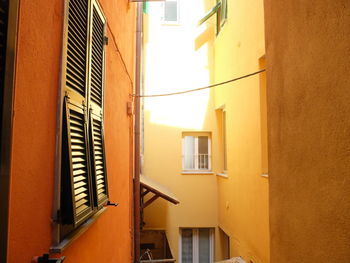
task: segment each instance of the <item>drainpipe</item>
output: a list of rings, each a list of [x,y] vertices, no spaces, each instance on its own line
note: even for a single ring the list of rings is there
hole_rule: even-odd
[[[141,110],[140,97],[136,96],[135,99],[135,115],[134,138],[134,147],[135,145],[134,154],[134,218],[134,263],[140,263],[140,224],[141,226],[140,217],[140,175],[141,171],[140,148],[141,135],[140,132]],[[142,1],[137,4],[137,15],[136,38],[136,75],[135,92],[138,96],[141,91],[141,70],[142,48],[142,38],[143,16]]]

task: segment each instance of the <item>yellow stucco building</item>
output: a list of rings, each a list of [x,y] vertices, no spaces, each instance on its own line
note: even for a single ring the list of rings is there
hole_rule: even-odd
[[[143,108],[144,112],[143,175],[156,180],[169,188],[181,202],[175,206],[162,200],[158,200],[144,210],[144,229],[165,230],[173,257],[179,262],[207,263],[240,256],[248,263],[269,263],[268,184],[265,75],[261,73],[238,81],[208,89],[177,95],[144,98]],[[264,69],[265,59],[263,5],[263,0],[242,1],[223,0],[218,2],[211,0],[168,0],[164,2],[151,2],[145,7],[144,22],[144,95],[174,93],[202,87],[221,82]]]

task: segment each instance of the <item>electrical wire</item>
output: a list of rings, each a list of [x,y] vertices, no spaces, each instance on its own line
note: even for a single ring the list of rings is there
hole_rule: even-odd
[[[133,97],[156,97],[169,96],[183,94],[198,91],[206,89],[209,89],[218,86],[233,82],[246,78],[253,76],[266,71],[266,69],[263,69],[258,71],[245,75],[232,79],[222,82],[199,88],[183,91],[171,93],[163,94],[144,95],[132,94]]]

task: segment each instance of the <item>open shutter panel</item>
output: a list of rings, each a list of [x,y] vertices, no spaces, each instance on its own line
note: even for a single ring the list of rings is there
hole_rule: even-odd
[[[105,204],[108,199],[108,190],[106,170],[104,139],[103,128],[103,106],[104,84],[105,55],[104,50],[105,45],[104,41],[105,35],[105,19],[100,8],[97,3],[93,0],[92,11],[92,25],[91,48],[91,61],[90,90],[89,106],[91,110],[90,121],[90,135],[92,147],[92,151],[91,156],[93,160],[93,165],[92,169],[94,173],[95,187],[94,191],[95,193],[95,205],[98,206]]]
[[[89,147],[88,126],[87,122],[88,118],[86,100],[87,94],[88,52],[89,12],[89,0],[69,0],[68,9],[68,21],[66,47],[65,92],[66,96],[65,101],[65,119],[66,133],[63,137],[67,146],[64,153],[70,158],[62,165],[69,166],[63,168],[62,172],[69,173],[69,183],[68,187],[71,193],[61,193],[64,195],[70,195],[69,198],[62,197],[65,203],[61,205],[66,206],[66,211],[71,219],[67,222],[76,226],[88,218],[93,212],[93,197],[90,167]],[[62,175],[62,180],[67,180],[67,175]]]
[[[84,111],[79,105],[75,105],[66,100],[66,111],[68,146],[70,165],[72,200],[72,204],[74,220],[74,225],[78,224],[88,217],[92,212],[93,208],[92,204],[91,183],[89,177],[89,165],[87,143],[87,128]]]
[[[104,140],[103,125],[102,118],[91,114],[91,134],[92,148],[93,154],[92,152],[93,164],[94,179],[96,182],[95,197],[96,206],[100,206],[104,204],[108,199],[108,190],[107,183],[106,166],[104,144]]]
[[[91,63],[91,101],[95,103],[99,107],[102,109],[103,100],[103,96],[104,60],[104,34],[105,24],[102,17],[99,13],[96,4],[93,7],[93,19],[92,30]]]
[[[88,0],[70,0],[69,3],[68,28],[67,45],[66,77],[66,86],[74,93],[79,93],[84,99],[86,95],[86,78],[87,58],[87,54],[88,10]]]

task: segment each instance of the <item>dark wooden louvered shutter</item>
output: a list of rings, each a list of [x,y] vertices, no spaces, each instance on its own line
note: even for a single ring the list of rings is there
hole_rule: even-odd
[[[89,163],[87,137],[88,139],[87,130],[87,124],[84,109],[77,105],[71,104],[67,98],[66,104],[67,136],[70,165],[70,180],[74,223],[74,225],[78,224],[91,214],[93,209],[91,190],[91,180],[89,174]]]
[[[99,207],[106,203],[108,199],[108,193],[107,174],[105,152],[104,142],[103,107],[104,85],[105,51],[104,53],[105,43],[105,28],[106,22],[101,10],[96,1],[93,1],[92,10],[92,28],[90,58],[90,92],[89,96],[90,118],[91,157],[92,161],[93,180],[94,180],[95,205]]]
[[[108,186],[106,170],[105,154],[104,143],[104,135],[103,122],[101,117],[95,116],[93,113],[91,116],[91,134],[92,154],[94,179],[96,183],[95,191],[95,205],[100,206],[104,204],[108,199]]]
[[[89,25],[89,0],[69,0],[68,9],[68,20],[66,46],[66,68],[64,77],[65,89],[65,125],[66,129],[63,138],[66,140],[63,154],[69,155],[69,159],[62,163],[62,173],[69,173],[69,180],[67,174],[62,174],[62,185],[66,185],[67,192],[61,192],[62,205],[66,214],[61,217],[69,219],[66,223],[76,226],[89,217],[93,212],[93,195],[90,166],[88,126],[87,92],[88,70],[88,47]]]
[[[84,100],[86,96],[86,76],[88,63],[87,62],[87,51],[88,29],[88,17],[89,9],[88,0],[70,0],[69,5],[67,41],[66,74],[66,85],[69,93],[80,95],[79,100],[83,99]]]

